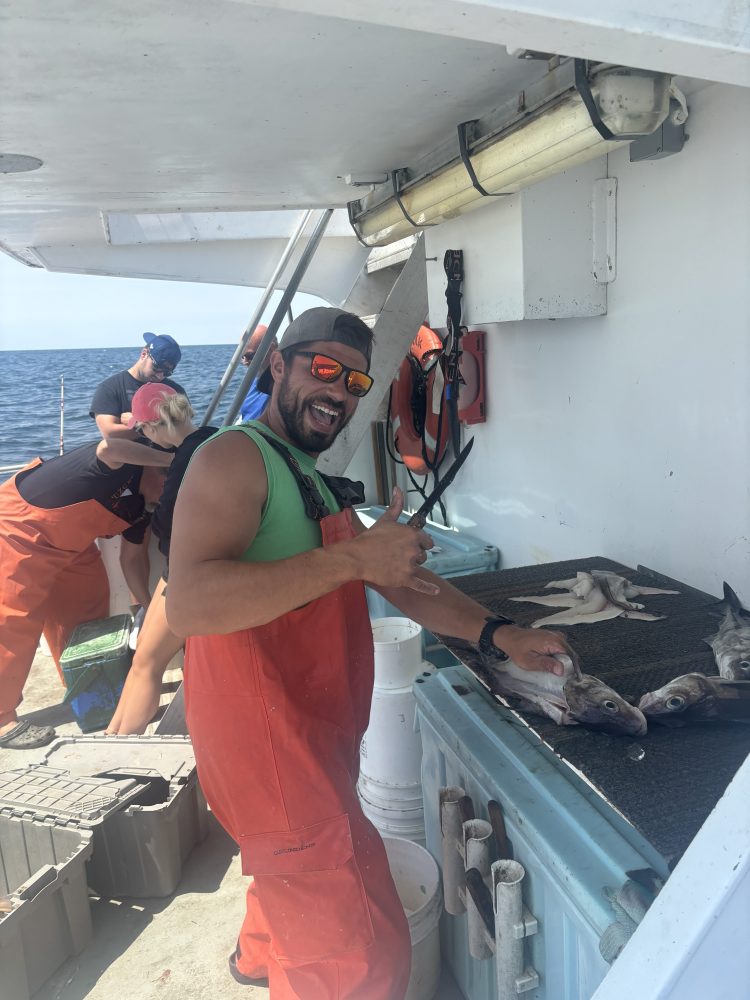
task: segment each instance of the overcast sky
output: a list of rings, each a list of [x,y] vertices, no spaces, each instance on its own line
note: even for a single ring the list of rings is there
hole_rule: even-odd
[[[43,269],[27,267],[0,251],[0,350],[140,346],[142,332],[169,333],[181,344],[237,343],[244,330],[263,291],[259,289],[210,284],[50,273]],[[294,300],[294,314],[321,303],[318,298],[300,293]],[[262,318],[267,322],[272,314],[276,296]]]

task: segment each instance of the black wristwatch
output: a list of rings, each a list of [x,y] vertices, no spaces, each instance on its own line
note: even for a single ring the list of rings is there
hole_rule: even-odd
[[[482,629],[477,645],[481,653],[486,656],[505,661],[509,659],[509,655],[495,645],[493,641],[494,632],[498,628],[505,625],[513,625],[517,624],[505,616],[491,616],[486,619],[486,623]]]

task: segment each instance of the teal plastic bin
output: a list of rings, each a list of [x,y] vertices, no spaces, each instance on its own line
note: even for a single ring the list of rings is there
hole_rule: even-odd
[[[526,939],[525,964],[539,975],[539,986],[519,996],[536,1000],[590,1000],[610,967],[598,950],[601,937],[616,918],[604,888],[619,889],[628,879],[630,870],[651,869],[665,880],[669,873],[665,861],[644,838],[509,711],[495,701],[463,666],[416,678],[414,690],[423,749],[422,774],[426,847],[442,865],[440,789],[446,786],[459,786],[471,797],[477,818],[488,819],[488,801],[500,802],[514,859],[525,867],[524,904],[539,923],[537,932]],[[480,960],[470,955],[467,916],[444,913],[441,922],[441,952],[466,1000],[496,1000],[494,957]]]
[[[500,567],[500,553],[498,548],[469,534],[428,521],[424,529],[433,538],[434,546],[427,553],[425,568],[444,578],[456,577],[476,573],[490,572]],[[459,661],[429,632],[424,632],[424,657],[438,667],[453,665]],[[368,608],[371,619],[403,615],[398,609],[375,591],[366,588]],[[371,506],[356,509],[359,517],[368,527],[384,513],[386,508],[382,506]],[[398,520],[406,524],[410,515],[402,514]]]
[[[87,733],[105,728],[111,720],[117,704],[130,666],[132,654],[128,644],[133,620],[128,613],[79,624],[74,630],[60,660],[66,691],[63,701],[70,704],[77,723],[82,732]]]

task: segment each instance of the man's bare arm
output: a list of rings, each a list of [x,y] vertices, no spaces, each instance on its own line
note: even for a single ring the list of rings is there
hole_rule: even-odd
[[[173,453],[161,451],[133,441],[115,438],[101,440],[97,445],[96,454],[99,459],[111,469],[117,469],[126,464],[161,467],[166,468],[172,463]]]
[[[267,481],[263,459],[256,445],[242,432],[229,432],[209,442],[196,454],[183,481],[176,504],[170,552],[170,575],[165,606],[170,627],[179,635],[220,634],[261,625],[330,592],[345,583],[366,576],[399,586],[416,586],[432,593],[436,586],[417,577],[416,568],[424,559],[424,550],[433,544],[427,535],[394,523],[398,513],[387,514],[366,534],[350,542],[341,542],[285,559],[262,563],[241,562],[241,557],[256,535],[267,493]]]
[[[417,574],[427,581],[437,584],[440,592],[434,597],[410,588],[384,587],[370,581],[365,581],[404,614],[431,631],[476,643],[491,612],[456,588],[449,582],[424,569],[420,569]],[[493,642],[521,667],[532,670],[542,670],[562,674],[562,666],[550,654],[571,652],[563,634],[544,629],[534,630],[505,625],[495,630]],[[357,517],[357,523],[361,531],[367,531]]]
[[[134,440],[137,436],[135,429],[131,429],[118,416],[107,414],[97,414],[95,420],[98,428],[103,438],[108,439],[113,438],[117,439]]]
[[[120,563],[127,586],[139,604],[147,608],[150,602],[150,596],[148,582],[149,572],[148,563],[145,557],[144,544],[138,544],[132,543],[123,538],[121,538]]]

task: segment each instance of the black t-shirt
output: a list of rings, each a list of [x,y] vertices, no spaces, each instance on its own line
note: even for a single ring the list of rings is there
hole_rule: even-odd
[[[144,498],[139,492],[142,466],[124,465],[118,469],[111,469],[96,457],[97,441],[82,446],[17,475],[16,486],[25,502],[43,509],[56,509],[93,499],[132,526],[122,533],[124,538],[133,544],[141,544],[151,516],[146,510]]]
[[[200,445],[219,429],[205,425],[188,436],[177,449],[167,475],[162,493],[152,519],[152,530],[159,540],[159,550],[168,558],[171,539],[173,514],[179,488],[193,454]]]
[[[98,415],[112,415],[118,418],[124,413],[131,411],[132,398],[136,391],[145,384],[134,377],[125,369],[109,377],[99,384],[95,391],[90,410],[90,415],[93,419]],[[165,379],[157,384],[170,386],[178,393],[186,395],[184,388],[170,379]]]

